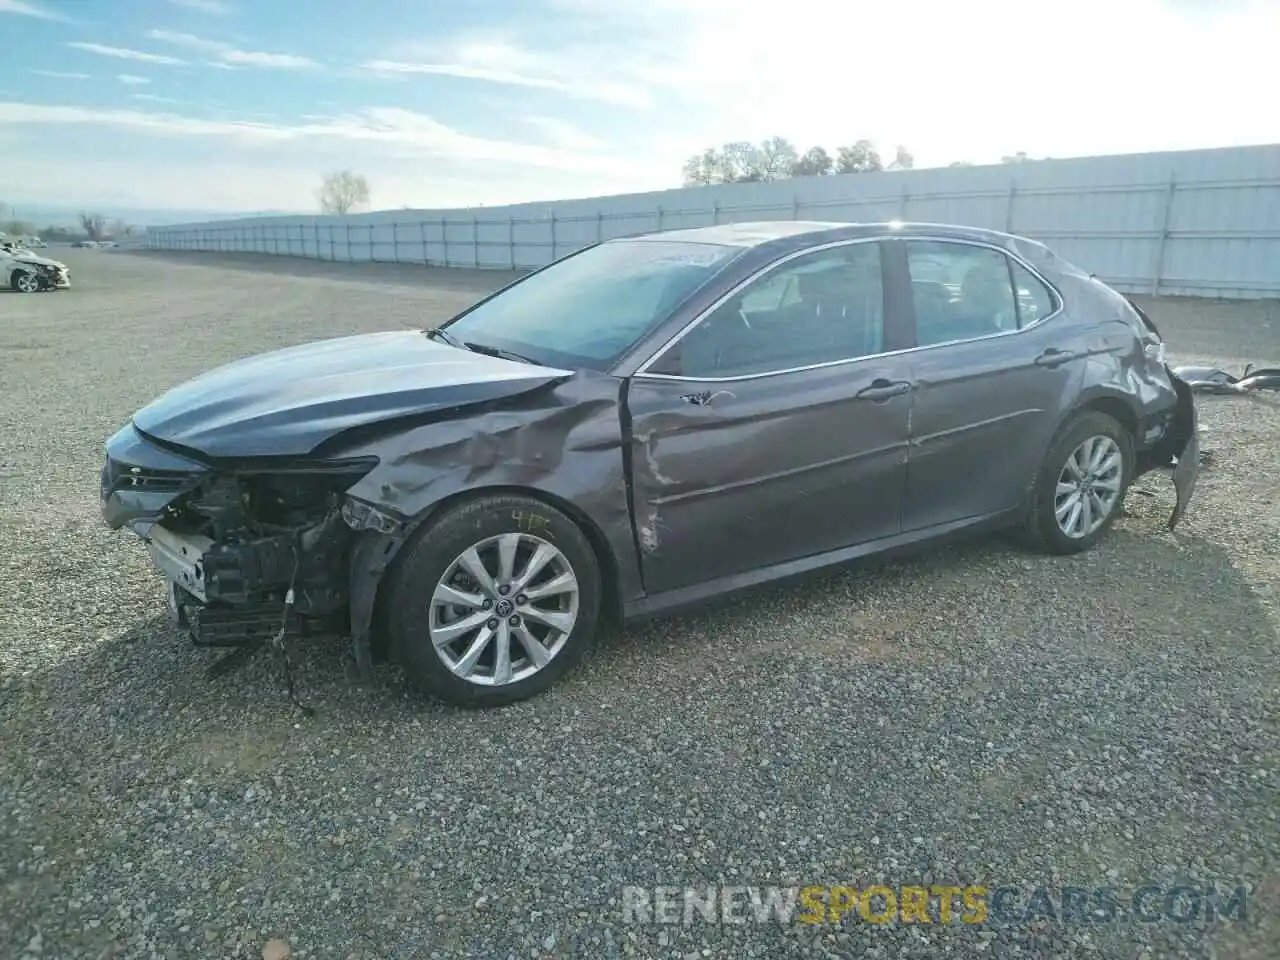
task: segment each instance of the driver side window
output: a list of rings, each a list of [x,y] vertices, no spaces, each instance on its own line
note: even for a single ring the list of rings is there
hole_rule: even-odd
[[[767,374],[829,362],[861,358],[883,352],[883,300],[880,242],[860,242],[814,252],[789,260],[733,295],[675,343],[649,368],[655,373],[698,379],[717,379]]]

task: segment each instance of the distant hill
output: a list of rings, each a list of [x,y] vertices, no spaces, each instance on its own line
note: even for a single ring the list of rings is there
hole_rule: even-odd
[[[254,216],[287,215],[300,212],[284,210],[244,211],[139,208],[106,204],[73,207],[43,204],[12,203],[4,219],[18,219],[36,224],[38,228],[53,227],[79,228],[78,215],[86,210],[101,214],[109,220],[122,220],[137,227],[156,226]]]

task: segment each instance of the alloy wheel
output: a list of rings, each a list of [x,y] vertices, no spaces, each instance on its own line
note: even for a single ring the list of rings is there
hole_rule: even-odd
[[[1113,512],[1120,498],[1124,475],[1124,455],[1114,438],[1104,435],[1095,435],[1080,443],[1067,459],[1058,477],[1055,492],[1055,517],[1062,534],[1073,539],[1084,539],[1103,525]]]
[[[522,681],[542,670],[563,649],[577,621],[581,588],[567,557],[552,543],[527,533],[506,533],[480,541],[456,557],[434,588],[430,609],[429,631],[433,649],[450,672],[474,685],[501,686]]]
[[[26,293],[32,293],[39,292],[41,286],[39,278],[33,273],[22,271],[16,279],[16,286],[19,292]]]

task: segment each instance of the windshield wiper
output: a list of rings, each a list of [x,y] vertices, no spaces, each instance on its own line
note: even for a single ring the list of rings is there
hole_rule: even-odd
[[[453,347],[504,359],[536,365],[542,365],[533,359],[509,350],[471,341],[461,341],[442,328],[434,328],[423,331],[427,336],[441,341]]]
[[[536,365],[541,365],[536,360],[515,352],[485,344],[468,341],[461,344],[467,349],[479,353],[504,359]]]
[[[423,331],[429,337],[440,340],[448,345],[462,349],[467,349],[468,346],[459,341],[445,330],[440,328],[435,328]]]

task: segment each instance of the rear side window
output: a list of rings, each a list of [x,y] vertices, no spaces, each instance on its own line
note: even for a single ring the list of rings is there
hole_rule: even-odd
[[[963,243],[926,241],[908,241],[907,250],[917,327],[917,345],[924,346],[974,339],[1018,329],[1019,311],[1009,267],[1009,258],[992,248]]]
[[[996,249],[962,242],[908,241],[907,252],[917,324],[917,345],[924,346],[969,340],[1017,330],[1045,319],[1056,310],[1056,300],[1051,290],[1034,274],[1015,259]]]
[[[1020,327],[1025,327],[1044,319],[1054,312],[1056,304],[1053,294],[1042,281],[1017,261],[1008,258],[1011,266],[1014,285],[1016,289]]]

